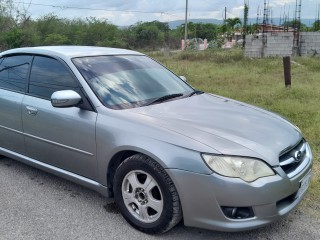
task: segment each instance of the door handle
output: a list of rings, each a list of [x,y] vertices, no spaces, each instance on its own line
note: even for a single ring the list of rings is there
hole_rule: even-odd
[[[28,106],[26,106],[27,113],[30,115],[36,115],[38,111],[36,108]]]

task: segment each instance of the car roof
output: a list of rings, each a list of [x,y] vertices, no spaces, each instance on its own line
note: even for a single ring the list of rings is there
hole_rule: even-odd
[[[22,53],[29,54],[35,54],[57,56],[63,58],[67,58],[72,59],[70,58],[78,57],[104,55],[144,55],[144,54],[134,51],[124,49],[112,48],[103,47],[87,46],[41,46],[39,47],[32,47],[18,48],[5,51],[0,53],[0,57],[7,55],[24,54]]]

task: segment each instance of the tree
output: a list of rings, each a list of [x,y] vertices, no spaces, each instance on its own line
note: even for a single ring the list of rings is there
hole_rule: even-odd
[[[283,26],[284,26],[288,28],[298,29],[296,28],[300,27],[300,30],[305,31],[309,30],[308,29],[308,27],[304,24],[301,22],[297,20],[293,20],[289,21],[285,21],[283,24]]]
[[[208,39],[206,40],[210,41],[216,38],[218,34],[218,31],[219,29],[217,25],[209,23],[200,23],[196,24],[197,33],[197,37],[204,39]]]
[[[44,39],[46,35],[54,33],[58,33],[62,31],[64,23],[63,24],[63,19],[59,19],[58,16],[51,13],[40,17],[37,21],[37,28],[40,34]]]
[[[23,34],[21,29],[17,28],[12,28],[12,29],[6,32],[3,37],[3,40],[6,45],[7,48],[16,48],[21,47],[21,46],[23,43]]]
[[[70,44],[70,40],[64,35],[53,33],[55,34],[49,34],[45,37],[44,42],[43,40],[44,45],[63,45]]]
[[[220,31],[218,25],[209,23],[195,23],[192,22],[188,23],[188,38],[197,38],[208,39],[208,41],[210,41],[216,38]],[[184,24],[182,24],[175,30],[172,31],[178,33],[180,34],[175,34],[177,37],[182,38],[184,35]]]
[[[316,20],[312,25],[312,30],[315,31],[320,31],[320,20]]]
[[[167,31],[167,28],[166,23],[162,23],[158,21],[155,21],[151,22],[140,22],[134,25],[132,25],[128,28],[124,30],[123,29],[124,36],[124,40],[127,41],[130,46],[134,48],[152,49],[156,49],[158,47],[163,46],[163,45],[165,41],[165,31]]]
[[[24,37],[24,28],[30,20],[30,18],[27,13],[26,9],[22,8],[20,9],[16,8],[12,0],[0,0],[0,30],[1,34],[0,38],[1,42],[0,46],[1,50],[7,49],[8,48],[19,47],[23,45],[25,40]]]
[[[235,18],[230,18],[226,19],[226,22],[227,28],[231,29],[233,32],[236,27],[240,27],[242,24],[241,20],[239,20],[241,19],[237,17]]]
[[[87,44],[87,45],[108,46],[107,42],[109,42],[113,41],[120,36],[118,29],[115,25],[108,23],[107,20],[102,20],[92,17],[86,19],[86,22],[83,37],[83,42]]]

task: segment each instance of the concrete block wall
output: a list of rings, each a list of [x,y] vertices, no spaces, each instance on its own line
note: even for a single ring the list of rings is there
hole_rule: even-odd
[[[293,33],[289,32],[282,32],[278,33],[267,33],[266,48],[265,46],[264,52],[264,56],[268,57],[273,56],[291,56],[293,53],[293,42],[294,38]]]
[[[263,42],[261,36],[258,36],[256,37],[252,35],[247,35],[246,38],[246,45],[244,53],[246,57],[257,58],[261,58],[263,53]]]
[[[300,52],[302,56],[320,56],[320,32],[301,32],[300,37]]]
[[[262,36],[254,36],[250,35],[246,36],[246,41],[245,56],[248,57],[257,58],[275,56],[292,56],[294,53],[294,33],[290,32],[278,32],[273,33],[266,33],[266,43],[263,47],[263,41]],[[300,54],[303,56],[320,56],[320,32],[300,32]]]

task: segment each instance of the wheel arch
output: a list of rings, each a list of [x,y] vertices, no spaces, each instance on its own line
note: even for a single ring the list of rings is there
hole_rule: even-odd
[[[158,163],[163,167],[166,168],[164,165],[163,161],[161,161],[158,157],[151,153],[141,149],[131,149],[129,148],[125,150],[120,150],[114,154],[111,158],[107,167],[106,179],[107,181],[107,186],[109,190],[110,197],[113,197],[113,183],[115,172],[119,165],[126,159],[132,156],[137,154],[141,154],[146,156],[152,159]]]

